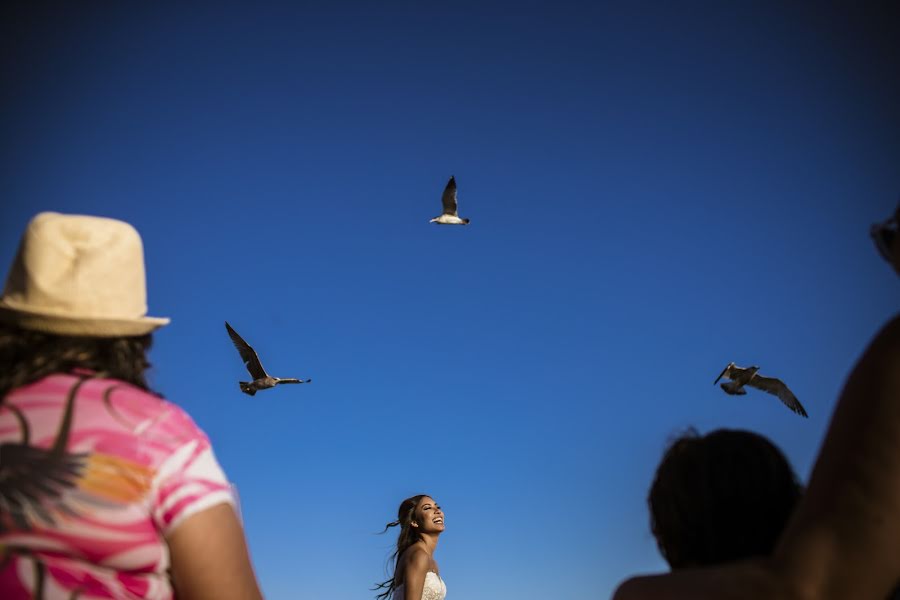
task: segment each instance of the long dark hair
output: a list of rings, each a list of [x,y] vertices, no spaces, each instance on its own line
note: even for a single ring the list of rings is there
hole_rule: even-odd
[[[108,338],[57,335],[24,329],[0,323],[0,404],[10,391],[41,379],[55,373],[68,373],[75,369],[85,369],[101,373],[107,377],[127,382],[145,390],[150,390],[144,373],[151,366],[146,355],[152,343],[152,336],[148,334],[143,336]]]
[[[388,600],[393,597],[393,593],[396,587],[395,577],[401,556],[411,546],[421,539],[417,528],[411,526],[415,514],[415,510],[421,500],[426,497],[431,497],[426,494],[419,494],[403,500],[399,507],[397,520],[388,523],[381,533],[385,533],[390,528],[399,526],[400,528],[395,551],[391,554],[390,558],[394,563],[394,569],[390,577],[386,580],[377,584],[373,590],[385,590],[377,595],[375,599],[383,599]]]

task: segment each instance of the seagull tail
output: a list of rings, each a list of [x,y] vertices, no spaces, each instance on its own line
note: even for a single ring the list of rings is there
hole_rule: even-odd
[[[256,391],[251,385],[250,382],[245,382],[241,381],[239,384],[241,391],[251,396],[255,395]]]
[[[470,219],[468,218],[463,218],[462,220],[461,218],[462,224],[467,225],[470,223]]]

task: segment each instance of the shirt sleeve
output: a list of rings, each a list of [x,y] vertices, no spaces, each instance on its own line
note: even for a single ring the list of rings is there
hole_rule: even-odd
[[[153,480],[151,498],[151,513],[156,526],[167,537],[188,517],[218,504],[226,503],[236,506],[230,485],[214,454],[207,436],[181,408],[168,403],[167,412],[147,433],[155,446],[166,450]]]

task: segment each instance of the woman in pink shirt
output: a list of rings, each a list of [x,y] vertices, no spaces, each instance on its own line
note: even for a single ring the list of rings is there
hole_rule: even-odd
[[[144,376],[152,332],[169,320],[147,317],[143,255],[140,237],[130,225],[110,219],[43,213],[29,223],[0,300],[0,596],[8,600],[27,598],[54,599],[261,599],[228,482],[214,456],[208,439],[184,411],[150,391]]]

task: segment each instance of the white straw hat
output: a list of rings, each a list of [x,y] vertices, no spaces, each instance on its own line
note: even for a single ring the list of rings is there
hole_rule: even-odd
[[[136,336],[146,334],[170,322],[168,318],[147,317],[146,286],[142,243],[139,234],[130,224],[115,219],[44,212],[34,217],[25,231],[0,300],[0,320],[28,329],[64,335],[103,337]]]

